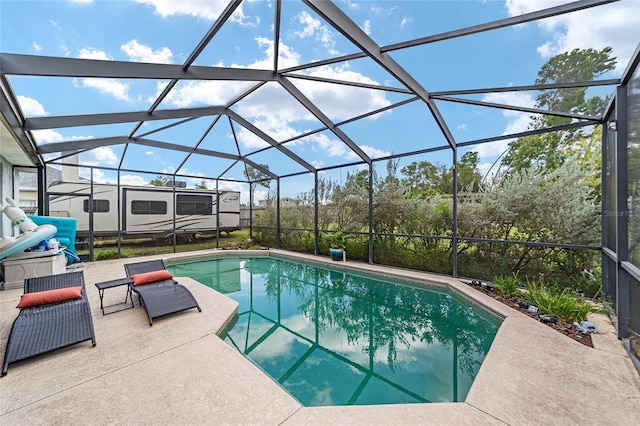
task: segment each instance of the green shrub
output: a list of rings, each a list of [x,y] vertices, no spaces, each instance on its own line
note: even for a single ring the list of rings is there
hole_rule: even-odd
[[[495,291],[502,296],[506,298],[512,298],[520,296],[521,292],[519,288],[519,282],[515,276],[508,277],[502,276],[501,277],[497,277],[492,280],[494,285]]]
[[[538,307],[540,313],[551,316],[555,316],[568,322],[572,322],[586,320],[588,314],[592,309],[592,305],[585,301],[583,297],[572,290],[566,288],[561,290],[551,287],[547,287],[541,279],[539,282],[533,281],[527,282],[526,289],[526,298],[529,303]]]

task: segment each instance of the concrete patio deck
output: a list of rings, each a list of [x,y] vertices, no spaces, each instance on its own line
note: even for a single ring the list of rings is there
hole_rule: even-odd
[[[428,424],[459,425],[592,425],[640,425],[640,377],[607,316],[595,314],[590,318],[601,330],[593,336],[595,348],[589,348],[510,308],[448,277],[347,262],[355,268],[408,278],[439,281],[476,300],[505,319],[464,403],[447,403],[306,408],[301,405],[219,337],[236,313],[237,302],[189,278],[179,278],[195,295],[204,311],[192,310],[158,319],[149,327],[144,309],[139,307],[103,316],[95,283],[124,276],[123,265],[132,258],[88,263],[82,267],[93,315],[97,346],[87,342],[10,365],[8,375],[0,379],[0,425],[62,424],[67,425],[159,424],[176,425],[383,425]],[[8,289],[0,293],[0,349],[3,355],[22,289]],[[149,257],[144,259],[224,255],[222,250]],[[105,292],[105,304],[124,297],[125,287],[119,287]],[[322,262],[326,259],[274,250],[274,254]]]

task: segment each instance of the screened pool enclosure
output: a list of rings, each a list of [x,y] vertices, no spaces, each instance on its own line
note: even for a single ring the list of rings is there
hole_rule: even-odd
[[[109,2],[95,2],[86,7],[87,21],[74,27],[69,14],[81,13],[76,4],[29,14],[34,2],[3,2],[0,68],[2,95],[2,197],[20,198],[19,172],[37,172],[37,213],[48,216],[53,198],[74,195],[85,199],[90,254],[105,212],[124,210],[127,201],[119,194],[108,207],[97,189],[107,182],[119,188],[131,185],[168,184],[175,198],[185,186],[203,188],[215,194],[208,212],[219,221],[212,229],[221,229],[219,194],[231,191],[240,192],[240,227],[249,228],[253,244],[321,255],[328,253],[326,236],[341,230],[348,234],[347,259],[482,279],[514,274],[555,279],[589,288],[589,282],[600,283],[615,307],[619,338],[640,333],[640,174],[640,90],[638,13],[609,44],[554,51],[568,62],[585,50],[607,56],[607,65],[592,72],[549,77],[545,62],[569,72],[584,66],[584,62],[566,65],[538,55],[544,48],[531,42],[532,32],[601,17],[603,25],[633,14],[637,2],[609,0],[543,3],[541,8],[497,2],[337,2],[307,0],[298,2],[214,2],[199,9],[169,10],[151,1],[135,2],[135,15],[107,7]],[[79,53],[65,54],[31,39],[29,28],[46,25],[71,31]],[[75,194],[50,190],[53,180],[81,182],[85,189]],[[170,209],[173,250],[180,243],[181,215]],[[93,33],[109,35],[103,46],[82,38],[91,15]],[[117,239],[131,238],[120,218]],[[137,214],[153,214],[151,203]],[[115,96],[118,102],[106,101],[107,93]],[[2,235],[11,231],[5,220]]]

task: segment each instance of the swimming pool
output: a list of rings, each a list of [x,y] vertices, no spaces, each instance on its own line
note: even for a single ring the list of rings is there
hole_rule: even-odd
[[[174,275],[190,277],[225,294],[239,303],[238,320],[224,339],[253,362],[305,406],[363,405],[408,403],[455,402],[464,400],[500,325],[500,320],[444,288],[419,286],[387,279],[268,256],[254,257],[234,257],[186,261],[167,266]]]

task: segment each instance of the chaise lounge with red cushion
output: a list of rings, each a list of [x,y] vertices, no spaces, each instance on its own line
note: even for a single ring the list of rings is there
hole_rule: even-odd
[[[174,280],[171,274],[165,267],[163,260],[153,260],[126,264],[124,266],[127,275],[131,280],[130,289],[138,295],[140,304],[144,306],[148,315],[149,325],[153,326],[153,319],[162,316],[194,308],[202,311],[196,299],[188,289]]]
[[[2,376],[6,375],[9,364],[89,340],[94,347],[96,343],[91,311],[86,292],[83,271],[76,271],[62,274],[29,278],[25,279],[24,286],[24,293],[17,307],[20,311],[12,326],[6,347],[2,370]]]

